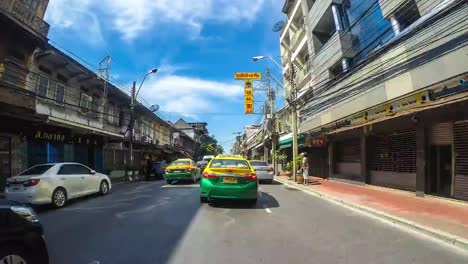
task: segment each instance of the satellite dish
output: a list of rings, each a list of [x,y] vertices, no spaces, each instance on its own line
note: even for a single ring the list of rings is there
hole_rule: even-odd
[[[155,105],[151,105],[149,109],[153,112],[155,112],[159,110],[160,106],[157,104],[153,104]]]
[[[274,24],[273,29],[272,27],[273,32],[278,32],[282,30],[285,24],[285,22],[283,21],[278,21],[278,22]]]

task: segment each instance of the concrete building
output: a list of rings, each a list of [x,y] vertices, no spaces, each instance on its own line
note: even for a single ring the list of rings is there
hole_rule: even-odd
[[[176,129],[141,104],[137,104],[136,111],[137,118],[134,129],[134,168],[129,168],[128,135],[130,95],[82,65],[70,56],[48,43],[47,34],[49,27],[43,18],[49,1],[45,0],[30,1],[6,0],[0,2],[0,82],[0,187],[1,191],[7,177],[14,175],[31,166],[42,163],[70,161],[83,163],[100,172],[109,173],[111,177],[124,176],[127,170],[143,171],[147,160],[171,160],[176,154],[173,138]]]
[[[412,191],[419,195],[432,194],[459,199],[468,200],[468,147],[467,143],[468,134],[467,81],[468,63],[466,59],[468,34],[466,15],[468,7],[465,1],[451,0],[437,1],[403,0],[327,1],[298,0],[285,2],[283,9],[288,18],[280,39],[285,78],[290,77],[292,71],[299,104],[299,131],[305,138],[304,146],[300,151],[306,151],[316,175],[360,182]],[[291,91],[290,84],[286,90],[287,97]]]

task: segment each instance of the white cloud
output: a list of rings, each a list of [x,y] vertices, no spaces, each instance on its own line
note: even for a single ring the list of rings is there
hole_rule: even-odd
[[[162,112],[175,112],[188,117],[196,117],[196,113],[219,112],[224,112],[223,104],[230,101],[237,101],[241,102],[241,98],[243,94],[243,89],[241,84],[216,81],[174,74],[174,75],[157,76],[148,80],[144,85],[144,90],[143,88],[139,95],[151,104],[160,104]]]
[[[46,14],[45,20],[52,25],[52,30],[59,29],[57,30],[65,29],[68,33],[77,35],[79,37],[84,41],[94,45],[100,45],[104,44],[104,40],[99,19],[96,14],[92,10],[92,0],[54,0],[49,3]]]
[[[206,22],[229,23],[240,23],[243,27],[255,20],[266,0],[198,0],[194,1],[182,0],[104,0],[100,1],[82,0],[55,0],[50,2],[46,19],[53,27],[64,28],[76,28],[96,34],[101,34],[101,26],[107,28],[109,22],[109,28],[121,34],[122,38],[126,40],[132,40],[146,32],[152,29],[175,24],[181,28],[186,28],[190,38],[198,38]]]

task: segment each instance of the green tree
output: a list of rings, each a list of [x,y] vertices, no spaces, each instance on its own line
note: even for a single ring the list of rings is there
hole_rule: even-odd
[[[201,144],[200,147],[199,155],[198,155],[200,159],[204,156],[207,155],[217,155],[219,150],[218,147],[222,147],[218,145],[218,143],[214,136],[204,136]]]
[[[224,153],[224,149],[221,145],[217,145],[216,152],[218,154],[223,154]]]

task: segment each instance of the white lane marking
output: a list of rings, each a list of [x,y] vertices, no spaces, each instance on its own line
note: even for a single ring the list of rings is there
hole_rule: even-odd
[[[268,208],[264,208],[267,213],[271,214],[273,212]]]
[[[197,185],[193,184],[191,185],[164,185],[160,188],[197,188],[199,187],[198,183]]]

